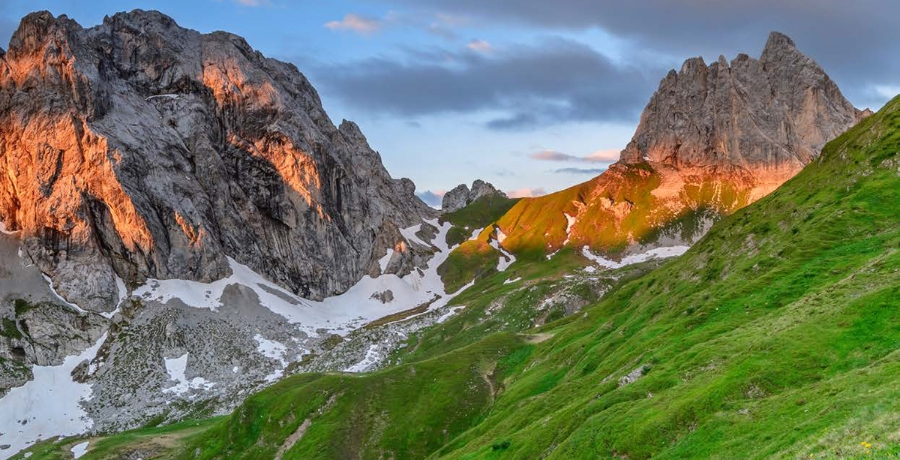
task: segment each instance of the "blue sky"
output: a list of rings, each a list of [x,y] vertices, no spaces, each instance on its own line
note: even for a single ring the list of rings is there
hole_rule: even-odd
[[[722,53],[730,59],[740,52],[758,56],[770,30],[779,30],[793,37],[801,49],[819,62],[856,106],[876,109],[900,90],[900,66],[894,58],[900,50],[900,33],[891,24],[900,9],[893,0],[760,0],[754,1],[634,0],[624,3],[613,0],[381,0],[122,0],[2,0],[0,7],[0,42],[5,44],[23,14],[42,9],[72,17],[86,27],[100,23],[105,15],[136,8],[159,10],[173,17],[180,25],[204,32],[224,30],[241,35],[255,48],[272,57],[296,63],[318,89],[329,114],[337,124],[343,117],[357,122],[394,177],[411,177],[420,191],[442,191],[479,177],[516,194],[550,192],[590,179],[609,165],[632,136],[641,110],[662,77],[688,57],[702,55],[709,62]]]

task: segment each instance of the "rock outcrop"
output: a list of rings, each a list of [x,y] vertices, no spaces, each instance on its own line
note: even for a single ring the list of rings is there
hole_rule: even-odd
[[[29,257],[54,280],[58,291],[69,300],[91,310],[110,311],[117,301],[116,276],[133,287],[149,278],[211,281],[229,274],[228,256],[310,299],[343,292],[371,270],[380,255],[403,239],[400,230],[436,213],[416,197],[412,181],[392,179],[356,125],[346,121],[336,128],[326,115],[316,91],[295,66],[264,57],[240,37],[222,32],[203,34],[183,28],[162,13],[137,10],[105,18],[101,25],[86,29],[65,16],[54,17],[48,12],[29,14],[12,37],[8,51],[0,55],[0,169],[0,219],[7,229],[20,231]]]
[[[686,60],[680,71],[670,70],[647,105],[633,139],[623,151],[619,162],[595,179],[560,192],[537,198],[523,199],[497,222],[507,236],[502,246],[513,251],[543,249],[549,254],[566,245],[585,246],[613,257],[660,246],[691,244],[720,216],[732,212],[770,193],[818,156],[823,146],[872,112],[858,110],[850,104],[820,66],[799,51],[791,39],[773,31],[759,60],[742,53],[729,63],[723,57],[709,66],[699,57]]]
[[[479,180],[475,180],[470,190],[465,184],[461,184],[449,191],[443,196],[442,203],[442,211],[447,212],[452,212],[463,208],[483,196],[496,195],[507,197],[504,193],[495,188],[492,184]]]
[[[622,153],[621,160],[626,163],[661,163],[681,169],[702,168],[749,175],[760,190],[757,195],[766,194],[794,175],[819,154],[823,146],[860,120],[864,114],[845,99],[837,86],[813,60],[801,53],[787,36],[773,31],[759,60],[741,53],[729,63],[723,55],[714,63],[706,65],[701,57],[687,60],[679,72],[672,71],[663,79],[642,115],[640,124],[632,140]]]

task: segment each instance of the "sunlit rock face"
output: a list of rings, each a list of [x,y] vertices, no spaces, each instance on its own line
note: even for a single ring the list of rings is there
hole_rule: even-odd
[[[723,57],[707,66],[701,57],[688,59],[677,73],[674,69],[664,78],[643,113],[635,135],[621,155],[620,161],[598,178],[546,197],[521,200],[498,224],[508,236],[503,246],[515,251],[542,249],[549,254],[565,245],[584,246],[612,255],[645,250],[650,246],[690,244],[705,232],[713,220],[749,204],[776,189],[819,155],[823,146],[871,113],[854,108],[820,66],[799,51],[791,39],[779,33],[772,33],[759,60],[742,53],[729,63]]]
[[[237,36],[221,32],[203,34],[179,27],[172,19],[157,12],[134,11],[105,18],[102,25],[86,29],[66,17],[43,12],[26,16],[0,60],[0,199],[0,219],[8,230],[20,230],[29,257],[53,278],[58,292],[85,308],[109,311],[117,301],[116,274],[133,286],[148,278],[182,278],[208,282],[229,275],[228,255],[306,297],[317,298],[344,291],[376,266],[378,258],[403,239],[399,231],[435,213],[415,196],[412,181],[392,179],[356,125],[346,121],[337,127],[329,120],[313,87],[293,65],[266,58]]]
[[[742,53],[729,63],[722,55],[718,61],[707,66],[700,57],[687,60],[679,72],[672,71],[663,79],[642,115],[640,124],[632,140],[622,154],[622,161],[629,163],[663,163],[681,169],[695,168],[748,177],[756,198],[766,194],[795,174],[819,154],[823,146],[859,121],[865,115],[844,98],[838,87],[814,61],[800,52],[791,39],[777,32],[772,32],[758,61]]]

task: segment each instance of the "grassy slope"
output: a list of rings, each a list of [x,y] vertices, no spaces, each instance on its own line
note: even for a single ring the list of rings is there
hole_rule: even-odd
[[[313,421],[308,432],[286,458],[338,458],[360,454],[366,459],[393,452],[397,458],[591,458],[618,457],[639,458],[897,457],[900,404],[900,198],[900,100],[894,100],[880,112],[827,146],[822,158],[769,197],[723,220],[684,256],[619,288],[586,311],[531,331],[546,341],[529,344],[514,336],[465,326],[464,315],[430,330],[411,351],[399,354],[400,365],[366,376],[294,376],[253,397],[232,415],[192,440],[186,456],[200,446],[205,458],[265,458],[309,416]],[[493,296],[504,294],[501,274],[485,278],[474,290]],[[337,402],[319,415],[318,410],[334,394]],[[463,347],[452,337],[467,334],[470,345]],[[640,377],[625,386],[618,382],[627,374]],[[485,303],[474,296],[466,302]]]
[[[900,182],[897,153],[900,148],[900,103],[896,99],[888,107],[827,147],[823,158],[768,198],[726,219],[682,258],[621,289],[588,312],[588,317],[569,319],[550,329],[556,336],[536,349],[525,372],[516,375],[485,421],[444,447],[439,454],[451,458],[587,458],[620,455],[636,458],[716,457],[721,458],[864,454],[861,442],[871,442],[876,450],[896,444],[900,389],[900,208]],[[644,365],[647,373],[633,384],[619,387],[618,378]],[[510,443],[502,452],[491,448],[499,439]]]
[[[442,216],[441,221],[453,224],[447,235],[447,242],[450,247],[459,245],[449,256],[447,260],[438,268],[438,272],[446,286],[448,292],[455,292],[474,279],[481,279],[496,272],[496,266],[501,254],[489,245],[488,241],[493,230],[492,223],[510,210],[519,200],[507,198],[498,194],[482,196],[464,208]],[[480,228],[484,229],[476,239],[469,241],[473,231]]]

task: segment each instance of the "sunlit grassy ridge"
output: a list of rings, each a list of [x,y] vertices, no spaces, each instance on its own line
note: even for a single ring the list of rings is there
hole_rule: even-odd
[[[309,430],[283,458],[549,458],[897,458],[900,429],[900,141],[900,100],[896,100],[826,147],[823,156],[773,194],[721,221],[685,255],[621,286],[587,309],[518,336],[481,327],[465,313],[413,339],[410,350],[398,353],[399,365],[365,376],[295,376],[249,399],[239,410],[171,453],[190,459],[199,448],[203,458],[267,458],[309,417]],[[513,292],[503,274],[489,275],[457,300],[475,307],[505,295],[524,306],[542,297]],[[537,264],[518,264],[509,270],[537,278],[557,275]],[[549,262],[560,268],[576,268],[579,262],[569,254]],[[511,310],[502,322],[517,321]]]

